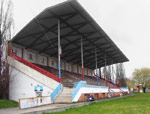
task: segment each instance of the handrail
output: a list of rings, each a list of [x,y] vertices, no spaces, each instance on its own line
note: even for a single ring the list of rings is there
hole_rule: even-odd
[[[110,89],[120,89],[120,87],[110,87]]]
[[[57,94],[61,91],[62,87],[62,84],[59,84],[56,88],[51,94],[51,100],[53,101]]]
[[[77,95],[79,91],[82,87],[85,87],[89,89],[89,88],[93,88],[89,90],[92,90],[94,88],[98,88],[105,89],[109,90],[109,87],[104,86],[100,86],[88,85],[87,86],[86,81],[78,81],[80,82],[75,82],[74,85],[75,88],[72,94],[72,100],[73,102],[76,98],[75,97],[79,95]]]
[[[108,81],[107,79],[103,78],[100,77],[100,79],[104,80],[106,82],[107,80],[107,82],[117,86],[117,87],[121,87],[119,86],[121,85],[113,83],[112,81]]]
[[[100,86],[90,85],[86,85],[83,87],[95,88],[107,88],[108,89],[110,87],[104,86]]]
[[[10,56],[22,63],[37,71],[41,73],[42,74],[46,75],[47,77],[51,78],[56,81],[61,83],[62,81],[62,79],[51,73],[33,64],[27,61],[22,58],[11,52],[12,53],[9,53]]]
[[[86,81],[78,81],[80,82],[76,82],[75,85],[75,89],[72,94],[72,102],[73,100],[80,89],[80,88],[85,86],[86,85]]]
[[[130,89],[127,87],[120,87],[120,89]]]

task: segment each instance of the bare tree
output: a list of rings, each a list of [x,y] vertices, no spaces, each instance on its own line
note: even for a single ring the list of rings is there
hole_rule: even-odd
[[[111,81],[111,77],[112,73],[111,66],[108,66],[107,71],[107,78],[110,82]]]
[[[106,66],[104,67],[103,68],[103,72],[102,70],[103,76],[103,78],[107,79],[106,78],[106,70],[107,70]]]
[[[10,79],[9,72],[9,65],[8,65],[6,60],[7,50],[6,52],[7,48],[7,42],[10,38],[11,39],[13,27],[12,8],[13,9],[12,1],[10,0],[0,0],[0,98],[8,98],[9,92],[9,77]]]
[[[109,80],[110,82],[111,80],[111,72],[112,74],[111,66],[105,66],[103,69],[102,73],[103,73],[105,79]]]
[[[10,0],[1,0],[0,3],[0,38],[2,42],[7,40],[11,39],[12,32],[13,26],[12,10],[13,8],[12,1]]]
[[[126,86],[127,84],[126,83],[126,79],[125,70],[123,64],[124,63],[119,63],[117,64],[116,65],[116,80],[119,81],[119,85],[122,86]]]
[[[0,76],[0,98],[3,98],[8,99],[9,95],[9,78],[10,80],[9,71],[9,66],[7,63],[4,65],[5,67],[2,74]]]

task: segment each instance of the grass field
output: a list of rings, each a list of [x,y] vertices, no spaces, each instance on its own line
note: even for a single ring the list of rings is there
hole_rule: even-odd
[[[18,103],[14,101],[5,99],[0,99],[0,109],[3,108],[17,107],[18,105]]]
[[[106,101],[95,103],[85,106],[77,108],[69,109],[63,112],[57,112],[52,114],[150,114],[150,93],[138,93],[138,94],[124,98],[114,100]],[[46,114],[50,114],[48,113],[43,113]]]

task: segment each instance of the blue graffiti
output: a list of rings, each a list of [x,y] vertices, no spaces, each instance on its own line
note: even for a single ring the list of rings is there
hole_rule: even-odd
[[[43,91],[43,86],[39,85],[35,86],[34,87],[34,91],[39,91],[37,90]]]

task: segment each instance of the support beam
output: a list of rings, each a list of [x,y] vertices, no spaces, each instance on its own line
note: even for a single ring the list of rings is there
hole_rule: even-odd
[[[63,49],[64,51],[64,48],[70,45],[71,43],[69,42],[74,42],[69,40],[70,39],[64,38],[72,34],[73,32],[74,34],[74,30],[72,30],[72,31],[68,33],[65,35],[61,36],[61,40],[62,38],[68,41],[68,45],[67,43]],[[81,28],[87,24],[89,23],[85,23],[83,24],[82,24],[76,28],[74,29],[77,30]],[[54,30],[51,30],[51,33],[52,31],[55,35],[56,34]],[[44,52],[44,49],[46,49],[46,46],[45,48],[40,51],[40,52]],[[58,53],[55,53],[50,56],[54,56]],[[52,43],[54,43],[58,40],[54,40],[56,41]],[[57,38],[52,38],[55,39]],[[48,47],[49,47],[49,46],[48,45]]]
[[[113,87],[115,87],[114,75],[114,71],[113,64],[112,65],[112,77],[113,83]]]
[[[84,80],[84,66],[83,53],[83,46],[82,39],[82,35],[81,37],[81,56],[82,68],[82,80]]]
[[[62,38],[64,39],[69,42],[66,44],[65,45],[63,48],[63,50],[67,48],[69,46],[73,44],[75,44],[79,42],[80,40],[81,39],[76,39],[73,41],[71,41],[65,37],[69,36],[68,37],[71,35],[73,35],[71,34],[75,31],[74,30],[70,32],[63,36],[61,36],[61,40]],[[76,28],[74,29],[77,30],[83,27],[87,24],[89,23],[84,23],[82,24]],[[84,36],[89,36],[95,33],[96,32],[91,32],[89,33],[85,33],[86,35]],[[57,54],[55,53],[52,55],[50,56],[55,56]],[[79,36],[79,34],[76,34],[76,36]],[[76,46],[78,47],[77,44]],[[66,55],[65,54],[65,56],[66,56]]]
[[[96,80],[97,82],[96,83],[98,87],[98,73],[97,69],[98,71],[97,66],[97,51],[95,46],[95,60],[96,72]]]
[[[60,21],[58,19],[58,66],[59,70],[58,68],[59,72],[59,78],[61,78],[61,71],[60,58],[61,51],[60,38]]]
[[[100,48],[96,45],[95,45],[98,49],[102,51],[106,54],[108,55],[106,56],[108,56],[114,60],[115,62],[116,60],[116,59],[112,57],[108,54],[105,52],[106,51]],[[69,4],[73,7],[74,11],[75,9],[77,13],[78,12],[79,14],[80,11],[77,9],[71,4]],[[80,14],[80,16],[86,20],[87,21],[88,21],[82,14],[81,12]],[[92,28],[96,30],[96,28],[91,24],[90,24]],[[99,33],[98,31],[99,35],[102,35]],[[108,42],[106,39],[105,40]],[[103,30],[103,32],[104,32],[104,31]],[[80,32],[79,31],[79,33],[80,33]],[[106,36],[107,38],[107,35]],[[84,38],[85,38],[85,37],[84,36]],[[93,44],[94,44],[94,43],[93,42]],[[111,43],[111,45],[112,45],[112,44]]]
[[[49,11],[49,13],[55,16],[63,22],[61,23],[63,23],[70,28],[75,32],[79,34],[81,36],[86,40],[90,42],[88,43],[94,44],[92,45],[97,47],[96,48],[106,54],[107,54],[107,56],[111,58],[116,60],[116,59],[111,57],[108,53],[104,52],[106,51],[100,48],[102,47],[100,47],[91,41],[83,35],[82,36],[81,32],[79,32],[78,28],[77,30],[73,27],[67,22],[56,14],[52,11]]]
[[[101,68],[99,68],[99,72],[100,80],[102,78],[101,75]]]
[[[104,76],[106,81],[106,85],[107,87],[107,83],[108,81],[107,82],[106,70],[107,70],[106,65],[106,54],[105,57],[105,71]]]

